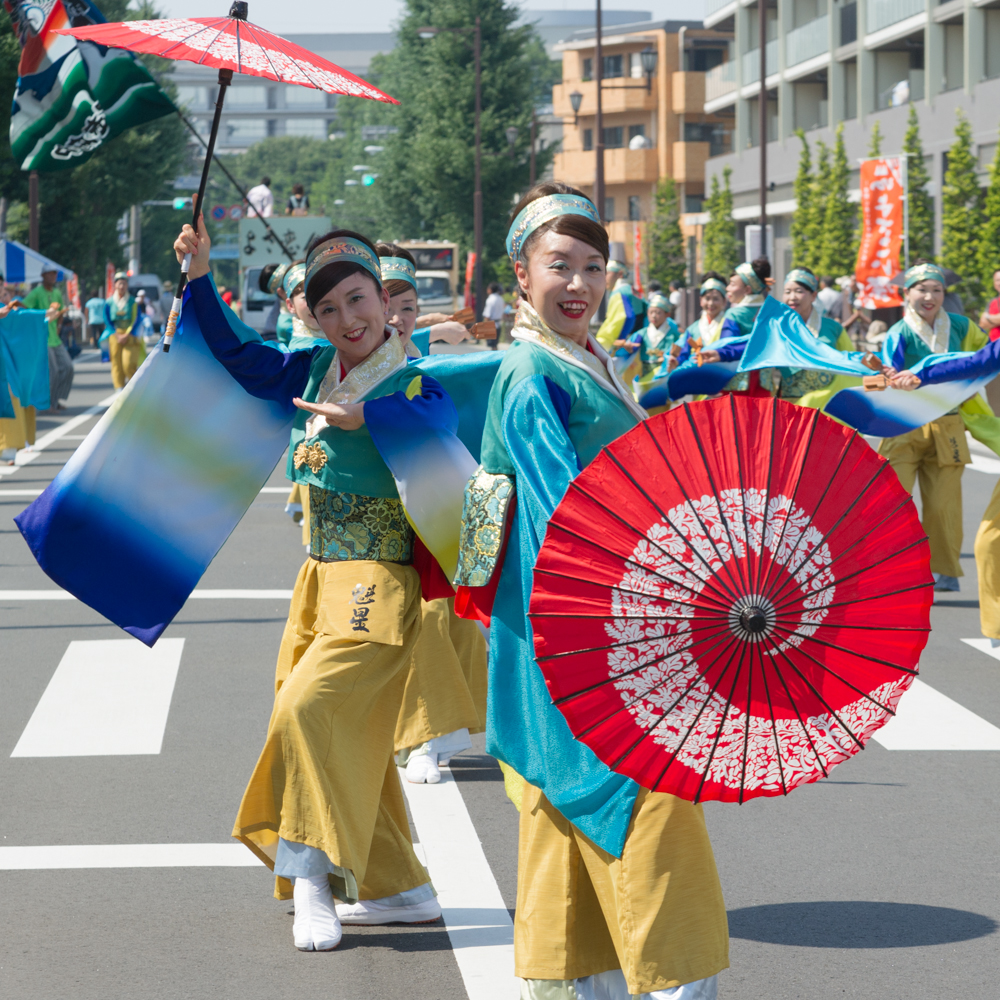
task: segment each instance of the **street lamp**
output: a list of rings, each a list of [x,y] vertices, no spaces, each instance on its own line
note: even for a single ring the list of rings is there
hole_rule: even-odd
[[[481,165],[481,19],[477,15],[473,28],[438,28],[430,26],[418,28],[417,33],[420,38],[426,40],[434,38],[438,33],[472,34],[473,38],[472,48],[474,59],[475,87],[474,143],[475,150],[474,167],[474,187],[473,206],[475,269],[474,283],[475,291],[475,312],[477,321],[482,320],[483,298],[482,263],[483,225],[482,210]]]
[[[642,69],[646,77],[647,93],[651,93],[651,80],[657,66],[658,54],[652,46],[648,46],[640,52],[640,58]]]
[[[582,93],[578,91],[573,91],[569,96],[569,98],[574,115],[574,127],[577,127],[578,123],[578,116],[583,97]]]
[[[509,154],[512,160],[514,158],[515,146],[519,133],[519,129],[515,126],[510,126],[504,131],[509,145]]]

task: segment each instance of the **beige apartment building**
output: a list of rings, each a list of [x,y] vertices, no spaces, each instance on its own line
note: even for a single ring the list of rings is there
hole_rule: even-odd
[[[605,152],[605,214],[611,241],[624,243],[626,261],[631,267],[636,225],[647,222],[653,213],[655,188],[660,177],[672,176],[678,185],[681,213],[699,213],[703,202],[706,160],[732,151],[732,118],[705,113],[705,73],[729,59],[730,36],[706,28],[698,21],[645,21],[603,29],[603,125]],[[596,162],[595,143],[596,81],[594,77],[595,30],[576,31],[570,38],[555,47],[563,56],[563,79],[553,90],[553,113],[563,119],[563,142],[554,164],[554,177],[593,195]],[[655,68],[650,75],[644,66],[650,66],[650,50],[656,53]]]

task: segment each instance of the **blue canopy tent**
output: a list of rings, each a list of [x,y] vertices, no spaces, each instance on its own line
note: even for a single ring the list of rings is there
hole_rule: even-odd
[[[33,284],[41,281],[42,271],[53,270],[57,271],[57,281],[63,281],[74,274],[71,270],[60,265],[48,258],[16,241],[3,239],[0,243],[0,273],[6,282],[14,284],[24,283]]]

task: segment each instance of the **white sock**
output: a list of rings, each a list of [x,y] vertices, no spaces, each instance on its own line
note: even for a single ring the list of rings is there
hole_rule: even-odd
[[[306,951],[312,950],[325,951],[332,950],[341,942],[342,930],[336,911],[334,899],[327,874],[310,877],[296,877],[293,892],[295,914],[293,933],[295,948]]]

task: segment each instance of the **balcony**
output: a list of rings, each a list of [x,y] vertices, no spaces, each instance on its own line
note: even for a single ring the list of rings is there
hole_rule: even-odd
[[[604,115],[640,111],[655,111],[657,104],[657,76],[652,79],[652,92],[648,94],[642,81],[629,78],[616,78],[604,81],[602,97],[602,110]],[[580,116],[593,116],[596,112],[596,80],[567,82],[553,87],[553,114],[566,119],[572,119],[574,115],[568,95],[575,90],[582,94]],[[619,83],[634,85],[627,89],[615,88]]]
[[[673,157],[673,179],[679,183],[691,184],[693,182],[699,186],[704,183],[705,171],[705,165],[710,153],[710,142],[675,142],[672,147]]]
[[[829,19],[826,14],[788,32],[786,39],[786,66],[790,67],[806,61],[829,51]]]
[[[737,86],[735,70],[736,64],[735,60],[730,60],[715,67],[705,73],[705,95],[706,101],[712,101],[736,90]]]
[[[633,150],[627,148],[605,149],[605,185],[632,184],[654,184],[658,179],[658,157],[656,148]],[[555,155],[554,174],[556,179],[575,186],[593,186],[596,160],[594,151],[568,151]]]
[[[706,98],[706,74],[702,72],[673,72],[672,77],[672,109],[675,114],[702,114]]]
[[[707,22],[719,11],[728,6],[734,0],[706,0],[704,7],[704,18]]]
[[[924,13],[925,9],[924,0],[868,0],[867,8],[866,29],[868,33],[872,33],[913,16]]]
[[[744,86],[758,82],[760,78],[760,60],[759,49],[753,49],[742,56],[742,82]],[[772,39],[766,45],[766,75],[770,76],[778,71],[778,39]]]

